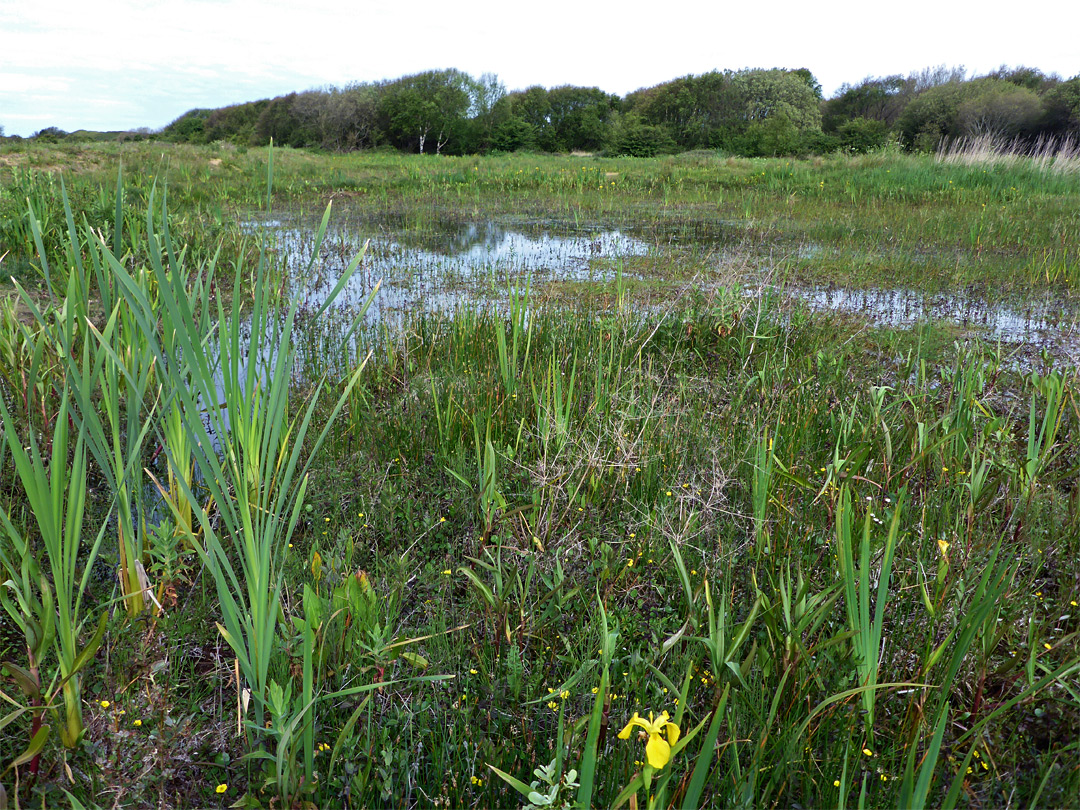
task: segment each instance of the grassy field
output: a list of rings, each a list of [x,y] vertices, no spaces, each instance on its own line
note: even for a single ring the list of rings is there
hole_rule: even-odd
[[[942,321],[890,329],[811,310],[784,292],[788,284],[968,294],[993,306],[1050,300],[1071,313],[1080,280],[1080,189],[1076,175],[1029,164],[951,163],[897,153],[800,161],[731,159],[706,152],[648,160],[537,156],[428,158],[132,144],[0,152],[0,268],[15,279],[0,315],[2,587],[5,716],[0,721],[1,780],[10,805],[319,807],[1071,806],[1080,792],[1080,489],[1080,403],[1074,350],[991,343],[979,329]],[[318,218],[332,200],[327,236],[297,278],[365,271],[350,247],[370,235],[434,249],[453,226],[481,221],[583,234],[619,227],[654,247],[616,276],[576,283],[495,278],[493,304],[407,312],[396,326],[365,325],[363,307],[304,306],[274,233],[250,223]]]

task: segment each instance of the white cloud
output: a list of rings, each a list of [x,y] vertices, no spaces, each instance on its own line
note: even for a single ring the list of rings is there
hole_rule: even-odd
[[[941,63],[985,71],[1002,63],[1030,65],[1069,76],[1080,70],[1075,34],[1080,27],[1080,4],[1072,0],[1047,0],[1035,15],[974,13],[969,7],[932,0],[873,6],[851,0],[823,0],[810,6],[800,0],[775,0],[765,8],[706,0],[671,0],[645,15],[628,6],[575,0],[550,0],[540,7],[484,0],[451,5],[442,0],[112,0],[8,0],[0,12],[0,124],[36,120],[43,126],[53,124],[59,110],[71,127],[113,128],[161,125],[194,106],[211,107],[325,85],[396,77],[430,68],[457,67],[471,73],[496,72],[510,88],[566,84],[596,85],[620,94],[683,75],[716,69],[777,66],[810,68],[828,92],[865,76],[903,73]],[[31,93],[56,93],[55,104],[35,118]],[[88,98],[104,98],[105,89],[125,104],[88,106]]]

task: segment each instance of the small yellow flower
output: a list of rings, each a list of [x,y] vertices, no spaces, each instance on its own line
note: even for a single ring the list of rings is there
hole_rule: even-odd
[[[634,563],[634,559],[632,557],[627,563],[627,567],[633,567]]]
[[[216,793],[221,794],[225,793],[228,789],[228,785],[224,783],[218,784],[215,790]]]
[[[133,721],[133,726],[137,727],[141,727],[142,723],[142,719],[137,719]]]
[[[451,569],[446,569],[442,571],[443,575],[449,576],[453,574]]]
[[[440,517],[439,522],[441,523],[446,522],[446,518],[444,517]]]
[[[565,700],[569,698],[570,694],[569,690],[563,690],[560,694],[560,699]]]
[[[672,492],[669,490],[667,490],[665,494],[667,495],[665,496],[672,496]]]
[[[833,782],[834,787],[840,787],[840,780],[834,780],[834,784]]]
[[[558,704],[554,701],[549,701],[547,704],[548,708],[552,710],[552,711],[556,711],[558,708]]]
[[[948,542],[940,538],[937,542],[942,558],[947,558],[947,552],[950,545]]]
[[[888,777],[885,773],[880,775],[881,781],[886,782],[888,781]]]
[[[874,755],[872,751],[868,748],[864,748],[862,751],[863,754],[868,757],[873,757]]]
[[[478,673],[478,671],[474,668],[470,668],[469,673],[473,675],[479,674]]]
[[[1049,643],[1044,643],[1044,645],[1043,645],[1046,650],[1050,650],[1052,649],[1052,645]]]
[[[649,737],[646,747],[646,755],[649,765],[658,770],[664,768],[670,760],[672,746],[676,744],[680,735],[680,728],[674,723],[669,721],[669,714],[665,711],[656,719],[651,712],[647,721],[636,712],[622,731],[618,735],[619,739],[628,740],[634,725],[639,726],[647,732]]]
[[[106,700],[102,700],[99,704],[101,708],[106,709],[107,709],[111,706],[110,702]]]

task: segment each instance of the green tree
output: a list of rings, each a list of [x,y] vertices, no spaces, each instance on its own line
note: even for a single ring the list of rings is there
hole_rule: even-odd
[[[844,123],[858,119],[879,121],[890,127],[895,123],[910,100],[909,82],[899,74],[885,77],[867,77],[856,85],[843,84],[835,95],[822,105],[822,129],[826,132],[837,132]]]
[[[192,109],[185,113],[163,128],[162,137],[175,142],[200,143],[206,143],[205,128],[206,121],[213,110],[209,109]]]
[[[241,145],[258,144],[256,128],[260,115],[270,104],[270,98],[257,101],[234,105],[213,110],[204,121],[204,137],[206,142],[210,143],[221,140]]]
[[[888,141],[889,135],[889,129],[885,122],[880,120],[858,117],[844,122],[836,131],[842,148],[852,153],[861,154],[883,147]]]
[[[311,146],[318,143],[318,132],[297,114],[297,104],[298,94],[292,93],[271,100],[260,114],[255,126],[255,137],[258,144],[268,144],[272,139],[275,144],[297,147]],[[306,92],[305,96],[314,94]]]
[[[1044,110],[1042,125],[1045,132],[1050,136],[1080,138],[1080,74],[1051,88],[1043,98]]]
[[[1004,64],[987,74],[985,78],[998,79],[1030,90],[1041,95],[1060,82],[1060,76],[1044,74],[1041,70],[1024,66],[1018,66],[1012,69]]]
[[[676,151],[676,145],[666,127],[644,123],[638,115],[632,113],[623,117],[614,128],[613,137],[613,151],[617,154],[629,155],[635,157],[652,157],[657,155]]]
[[[536,134],[533,126],[519,117],[508,117],[493,127],[491,143],[492,148],[502,151],[511,152],[535,147]]]
[[[1033,134],[1043,113],[1042,104],[1037,94],[1027,87],[998,79],[984,79],[971,82],[970,96],[963,101],[958,109],[954,132],[961,137],[986,136],[1008,138]]]
[[[495,73],[484,73],[470,84],[469,89],[470,102],[468,111],[470,136],[469,143],[462,145],[462,152],[485,152],[493,148],[494,131],[498,123],[496,111],[507,94],[506,88]]]
[[[802,77],[793,73],[777,69],[765,70],[755,69],[740,71],[732,75],[731,81],[740,100],[741,111],[739,117],[747,122],[762,122],[772,116],[784,116],[799,131],[821,129],[821,113],[818,98]]]
[[[1027,88],[997,78],[982,78],[969,81],[953,81],[931,87],[918,95],[911,101],[896,124],[906,145],[922,150],[935,148],[942,140],[985,135],[996,137],[1013,137],[1032,133],[1042,114],[1042,106],[1036,94]]]
[[[422,155],[433,139],[436,153],[440,153],[456,132],[460,132],[470,105],[469,89],[474,81],[461,71],[450,69],[438,71],[429,71],[402,78],[390,83],[384,88],[379,103],[379,111],[384,130],[394,144],[403,149],[417,149]]]

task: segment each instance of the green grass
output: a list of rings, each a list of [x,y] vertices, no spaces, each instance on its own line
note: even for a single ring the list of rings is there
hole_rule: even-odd
[[[1076,184],[1014,166],[1001,173],[893,155],[797,162],[730,160],[707,153],[644,161],[525,156],[426,160],[381,154],[326,156],[283,150],[273,153],[273,208],[321,210],[330,195],[348,228],[385,227],[430,244],[446,222],[490,219],[631,228],[671,247],[635,261],[633,281],[514,290],[514,309],[407,314],[401,330],[361,330],[356,346],[333,346],[324,315],[293,311],[296,345],[321,347],[302,368],[228,367],[225,410],[204,421],[215,378],[198,347],[215,333],[241,357],[240,323],[281,314],[257,240],[239,222],[268,217],[266,153],[202,149],[126,144],[12,154],[35,172],[5,176],[0,208],[9,217],[17,193],[36,200],[41,246],[11,247],[29,284],[43,253],[72,310],[89,316],[102,339],[56,312],[40,289],[41,318],[0,318],[0,374],[9,438],[0,449],[0,504],[10,516],[4,573],[31,590],[15,556],[21,541],[44,570],[66,558],[42,529],[21,437],[58,436],[67,406],[90,449],[55,456],[47,468],[83,478],[86,522],[104,532],[79,581],[63,580],[65,604],[90,617],[40,673],[48,685],[67,650],[95,646],[94,623],[112,607],[99,650],[79,671],[84,739],[69,750],[53,735],[41,747],[38,777],[9,768],[0,782],[23,803],[66,804],[65,789],[86,806],[208,805],[516,806],[529,783],[559,806],[637,801],[658,806],[1067,805],[1080,788],[1076,554],[1080,553],[1078,374],[1048,356],[1021,372],[1004,351],[946,324],[891,331],[809,312],[776,294],[748,297],[716,256],[736,250],[745,266],[779,254],[796,278],[951,290],[962,272],[988,294],[1074,296],[1075,275],[1031,273],[1032,262],[1076,267]],[[647,767],[645,738],[618,735],[634,715],[666,712],[681,731],[663,768]],[[133,548],[162,607],[127,616],[113,569]],[[0,730],[5,767],[32,743],[32,710],[10,678],[8,720]],[[120,545],[113,476],[157,528]],[[0,659],[26,668],[26,641],[5,626]],[[62,164],[73,215],[69,223],[58,186],[37,172]],[[168,182],[169,231],[148,190]],[[130,421],[115,439],[106,427],[114,400]],[[125,196],[116,206],[116,159],[122,155]],[[724,284],[669,294],[697,277]],[[171,494],[167,509],[152,493],[150,474]],[[245,392],[258,385],[266,396],[252,412]],[[82,215],[107,235],[103,245],[82,227]],[[38,384],[26,386],[21,370],[30,356]],[[226,456],[206,450],[228,433]]]

